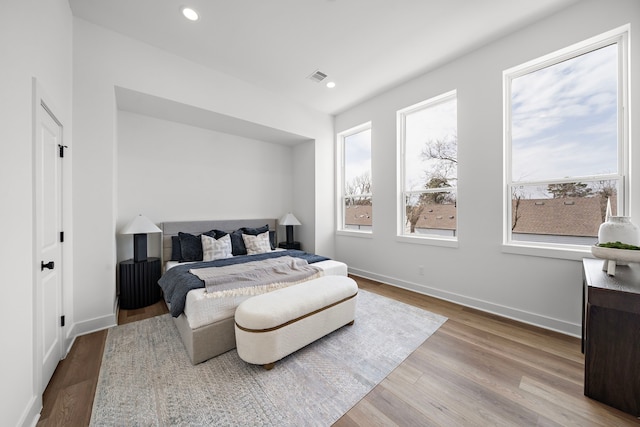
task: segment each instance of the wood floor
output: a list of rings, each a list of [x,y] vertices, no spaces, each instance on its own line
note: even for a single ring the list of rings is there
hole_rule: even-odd
[[[338,427],[363,426],[617,426],[640,425],[636,418],[583,396],[584,358],[580,350],[580,341],[576,339],[365,279],[354,277],[361,288],[446,316],[450,319],[385,379],[336,423]],[[43,397],[44,405],[39,426],[88,426],[107,331],[101,331],[77,338],[70,353],[59,365]],[[168,312],[162,301],[154,305],[138,310],[120,310],[119,324],[127,323]]]
[[[37,426],[53,426],[66,427],[85,426],[89,425],[93,403],[107,332],[105,330],[77,337],[67,357],[59,363],[50,382],[43,395],[43,409]],[[118,314],[118,324],[124,324],[167,313],[168,309],[163,300],[153,305],[135,310],[120,310]]]

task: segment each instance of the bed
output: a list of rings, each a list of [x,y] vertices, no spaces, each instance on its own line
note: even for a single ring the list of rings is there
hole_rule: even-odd
[[[194,275],[200,272],[208,272],[218,266],[247,262],[246,266],[256,266],[256,271],[261,272],[258,267],[275,259],[284,260],[292,257],[297,260],[303,259],[321,275],[347,275],[347,267],[344,263],[304,252],[276,249],[275,234],[277,227],[277,219],[253,219],[249,220],[181,221],[162,223],[162,253],[164,273],[159,282],[163,288],[164,296],[191,361],[195,365],[230,350],[235,348],[234,316],[236,307],[243,301],[255,294],[269,290],[268,286],[261,290],[215,298],[204,286],[204,282]],[[214,230],[225,232],[236,237],[238,233],[261,237],[266,225],[269,231],[270,248],[269,253],[234,256],[230,258],[210,262],[181,262],[176,259],[180,253],[180,249],[176,250],[176,244],[188,237],[209,234]],[[186,270],[194,274],[185,274]],[[166,285],[172,279],[171,286]]]

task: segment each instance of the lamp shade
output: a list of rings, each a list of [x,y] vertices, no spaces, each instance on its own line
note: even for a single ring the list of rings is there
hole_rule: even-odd
[[[133,219],[129,224],[122,229],[121,234],[136,234],[159,233],[163,231],[154,224],[147,218],[140,214]]]
[[[290,226],[297,225],[301,225],[301,224],[295,216],[291,213],[286,213],[281,219],[280,217],[279,224],[281,225]]]

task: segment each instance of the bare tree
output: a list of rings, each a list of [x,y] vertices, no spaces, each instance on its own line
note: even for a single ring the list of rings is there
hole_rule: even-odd
[[[596,194],[600,196],[600,209],[603,223],[606,219],[606,213],[607,201],[617,195],[617,188],[614,181],[608,180],[602,180],[592,184],[593,189]]]
[[[345,185],[345,194],[350,200],[352,205],[370,205],[371,201],[370,197],[363,197],[360,195],[367,195],[371,194],[371,179],[370,172],[367,171],[355,177]]]
[[[512,204],[515,199],[515,204],[512,209],[512,223],[511,232],[515,229],[518,221],[521,216],[520,207],[521,200],[523,199],[522,189],[514,188],[512,190]]]
[[[418,204],[411,206],[406,204],[406,209],[407,221],[410,225],[410,233],[415,233],[415,227],[422,213],[426,206],[426,204],[421,202],[416,203]]]
[[[449,182],[457,180],[457,134],[453,134],[445,138],[428,140],[425,144],[421,153],[422,158],[426,160],[435,160],[431,170],[425,172],[427,183],[434,178]]]
[[[446,189],[452,186],[451,182],[457,180],[458,154],[458,134],[453,134],[441,139],[431,139],[427,141],[422,149],[421,156],[424,160],[431,161],[430,169],[425,171],[425,181],[424,188],[428,189],[435,188],[439,188]],[[407,221],[409,224],[411,234],[415,232],[416,225],[422,213],[427,205],[432,204],[455,203],[455,200],[447,190],[440,192],[436,192],[422,193],[417,202],[413,206],[407,203],[406,208]]]
[[[441,188],[445,190],[441,192],[436,192],[422,193],[416,203],[412,205],[408,203],[406,205],[406,215],[410,228],[410,232],[414,234],[416,225],[426,206],[430,204],[434,204],[455,203],[455,199],[447,189],[452,187],[452,181],[457,180],[457,134],[453,134],[449,136],[441,139],[433,139],[426,141],[420,155],[424,160],[433,161],[430,169],[425,171],[425,181],[424,188],[428,189]]]

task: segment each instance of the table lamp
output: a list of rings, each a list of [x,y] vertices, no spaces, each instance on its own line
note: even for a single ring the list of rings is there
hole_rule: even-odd
[[[297,218],[291,213],[287,213],[279,220],[279,224],[286,226],[286,241],[287,245],[292,245],[294,241],[293,234],[293,225],[301,225]]]
[[[147,261],[147,233],[160,233],[163,231],[147,218],[141,214],[134,218],[121,232],[121,234],[133,234],[134,242],[134,254],[133,258],[134,262],[140,262]]]

